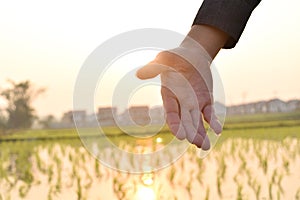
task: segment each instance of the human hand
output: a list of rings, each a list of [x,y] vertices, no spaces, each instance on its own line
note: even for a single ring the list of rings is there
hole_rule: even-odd
[[[204,150],[208,150],[210,147],[210,142],[207,136],[203,121],[203,118],[217,134],[221,133],[222,127],[215,114],[213,106],[213,92],[212,94],[213,84],[210,68],[211,58],[205,53],[203,49],[196,49],[192,46],[186,48],[183,46],[167,51],[160,52],[155,59],[142,68],[137,71],[137,77],[141,79],[150,79],[160,74],[162,86],[161,91],[164,107],[166,113],[167,123],[172,133],[179,139],[186,139],[191,143]]]

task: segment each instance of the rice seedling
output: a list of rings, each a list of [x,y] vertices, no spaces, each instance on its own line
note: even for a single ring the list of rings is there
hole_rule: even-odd
[[[48,184],[51,184],[54,173],[53,170],[54,167],[52,163],[48,168],[47,172],[48,176]]]
[[[57,178],[55,186],[55,193],[60,193],[61,191],[62,183],[61,178],[62,164],[60,158],[57,157],[57,155],[54,156],[54,161],[56,164],[56,176]]]
[[[284,194],[284,190],[282,184],[282,180],[284,176],[282,173],[281,173],[278,178],[277,184],[280,192],[283,194]]]
[[[84,168],[86,172],[86,176],[85,181],[86,179],[86,184],[84,186],[85,189],[88,189],[92,186],[93,182],[93,178],[92,177],[87,170],[85,166],[84,167]]]
[[[231,148],[231,155],[233,155],[236,151],[236,145],[234,141],[232,141]]]
[[[277,170],[276,168],[273,172],[271,179],[272,184],[276,184]]]
[[[125,181],[120,180],[120,177],[114,177],[113,180],[113,186],[114,192],[118,199],[125,199],[126,195],[126,190],[124,190],[125,183],[126,179]]]
[[[172,186],[174,186],[174,182],[176,171],[176,169],[173,165],[170,170],[169,176],[167,177],[169,177],[169,181]]]
[[[295,198],[296,200],[300,200],[300,188],[298,188],[297,193],[296,191]]]
[[[279,190],[277,190],[277,200],[280,200],[281,199],[281,195]]]
[[[221,199],[223,197],[221,187],[222,180],[221,177],[218,176],[217,179],[217,190],[218,194],[220,197]]]
[[[256,181],[258,180],[254,180],[253,184],[252,184],[255,194],[257,200],[261,199],[260,198],[261,188],[261,184]]]
[[[273,188],[273,184],[271,183],[269,183],[268,189],[269,199],[273,199],[272,188]]]
[[[65,145],[61,145],[61,153],[64,158],[66,155],[66,149]]]
[[[217,181],[216,179],[217,186],[217,190],[218,194],[222,199],[223,195],[222,190],[221,185],[222,187],[222,183],[225,179],[226,169],[225,157],[223,155],[219,155],[218,157],[217,155],[217,164],[218,162],[217,167],[218,165],[217,173],[217,177],[216,175]]]
[[[266,156],[263,156],[260,164],[262,168],[265,175],[267,174],[268,168],[268,160]]]
[[[242,184],[238,183],[237,186],[237,200],[243,200],[244,199],[243,196],[243,188]]]
[[[52,186],[50,186],[47,196],[47,198],[48,200],[52,200],[53,199],[52,195],[53,197],[53,193],[54,187]]]
[[[210,195],[210,191],[209,187],[207,187],[205,197],[204,199],[207,200],[209,200]]]
[[[282,157],[283,163],[283,167],[285,170],[288,175],[290,172],[289,167],[290,163],[289,159],[285,156]]]
[[[73,162],[73,158],[74,159],[71,152],[69,152],[68,158],[70,162]]]
[[[80,155],[81,160],[84,164],[86,162],[86,158],[85,157],[86,153],[81,152]]]
[[[45,165],[45,164],[41,159],[38,152],[36,151],[34,155],[35,155],[35,157],[36,161],[35,159],[37,166],[38,170],[42,172],[44,174],[48,173],[47,172]]]
[[[218,173],[217,171],[218,177],[220,177],[221,179],[225,179],[225,176],[227,167],[225,161],[225,157],[221,155],[218,163]]]
[[[198,172],[196,176],[197,179],[202,186],[203,184],[203,174],[205,170],[205,166],[203,160],[198,158],[197,160],[196,158],[197,162]]]
[[[253,181],[254,177],[253,179],[252,174],[251,172],[247,167],[245,171],[246,173],[248,182],[247,180],[247,184],[252,188],[253,188],[254,180]]]
[[[100,162],[96,159],[94,159],[94,164],[95,162],[94,166],[94,170],[97,178],[101,178],[102,176],[102,174],[100,168]]]
[[[77,200],[81,200],[82,198],[82,191],[81,180],[80,176],[77,176],[76,181],[77,179],[77,191],[76,192],[77,196]]]
[[[20,186],[18,190],[19,194],[19,195],[21,198],[25,198],[31,187],[31,185],[29,184],[24,184]]]
[[[190,179],[186,187],[189,197],[189,199],[193,200],[192,199],[192,192],[191,194],[192,186],[192,179]]]

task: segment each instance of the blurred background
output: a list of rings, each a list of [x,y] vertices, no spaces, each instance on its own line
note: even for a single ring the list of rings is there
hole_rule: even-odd
[[[234,49],[221,51],[214,61],[223,82],[226,99],[227,115],[223,133],[209,155],[203,159],[199,155],[199,150],[191,146],[178,161],[160,171],[151,171],[136,175],[114,171],[98,161],[86,151],[74,128],[74,117],[82,122],[79,126],[90,130],[87,138],[92,141],[99,121],[104,127],[103,132],[118,148],[132,152],[139,152],[141,148],[145,152],[153,152],[169,144],[174,139],[163,121],[163,111],[158,87],[147,88],[135,97],[127,110],[120,112],[119,108],[111,106],[111,93],[113,86],[108,84],[107,90],[103,96],[95,96],[95,116],[87,110],[72,110],[72,102],[73,90],[77,75],[84,61],[95,48],[105,41],[118,34],[140,28],[159,28],[172,30],[184,35],[188,32],[202,1],[176,2],[170,0],[162,1],[122,1],[118,0],[106,1],[12,1],[0,1],[0,199],[143,199],[147,200],[162,199],[300,199],[300,142],[300,87],[299,80],[300,24],[299,1],[295,0],[264,0],[254,11],[238,44]],[[132,120],[141,127],[149,123],[149,112],[156,127],[162,127],[156,136],[136,139],[130,138],[117,128],[113,116],[116,112],[124,126],[133,126]],[[124,73],[153,59],[157,52],[151,51],[134,54],[113,64],[114,69]],[[111,158],[115,165],[121,164],[121,158],[107,147],[101,138],[93,146],[94,156]],[[110,73],[108,81],[115,82],[119,81],[119,74]],[[174,148],[160,159],[172,159]],[[140,167],[130,159],[122,162],[129,166]],[[142,133],[132,130],[134,134],[148,134],[148,128]],[[131,119],[126,118],[125,112],[130,112]],[[164,162],[158,159],[153,163]],[[144,98],[145,94],[152,98]]]

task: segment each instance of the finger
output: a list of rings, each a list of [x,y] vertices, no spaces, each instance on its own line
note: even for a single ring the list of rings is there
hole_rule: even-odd
[[[193,120],[190,111],[186,109],[182,108],[181,113],[181,121],[184,127],[186,133],[186,137],[189,142],[196,145],[197,147],[201,148],[203,141],[203,137],[199,134],[197,134],[197,130],[194,125],[193,122]]]
[[[164,108],[166,113],[167,123],[171,131],[178,139],[182,140],[186,138],[186,134],[184,129],[181,125],[180,127],[180,112],[178,103],[175,95],[168,89],[162,86],[161,93],[163,101]]]
[[[194,122],[194,123],[198,123],[194,125],[197,129],[197,134],[201,136],[202,138],[202,142],[201,147],[203,150],[207,150],[210,149],[210,142],[208,137],[204,126],[203,121],[202,115],[200,111],[195,109],[191,111],[191,115]]]
[[[141,68],[136,72],[136,76],[140,79],[145,80],[143,79],[148,79],[153,78],[165,71],[171,68],[168,66],[153,62],[148,63],[148,64]]]
[[[216,134],[220,134],[222,131],[222,126],[217,117],[215,113],[214,108],[212,105],[208,105],[204,107],[203,112],[204,117],[205,121],[207,121],[212,129],[213,129]]]

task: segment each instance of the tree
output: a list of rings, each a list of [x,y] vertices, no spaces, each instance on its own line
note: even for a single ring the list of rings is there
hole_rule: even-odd
[[[4,115],[2,110],[0,108],[0,134],[3,133],[6,128],[6,119]]]
[[[0,95],[4,97],[7,102],[7,106],[6,111],[8,117],[6,127],[9,129],[23,129],[30,128],[33,123],[35,118],[34,109],[31,104],[39,95],[46,90],[43,88],[36,89],[30,81],[25,81],[17,83],[13,81],[9,80],[10,87],[2,91]]]
[[[39,123],[44,129],[48,129],[52,127],[51,126],[55,121],[55,117],[53,115],[49,115],[47,116],[43,119],[40,120]]]

